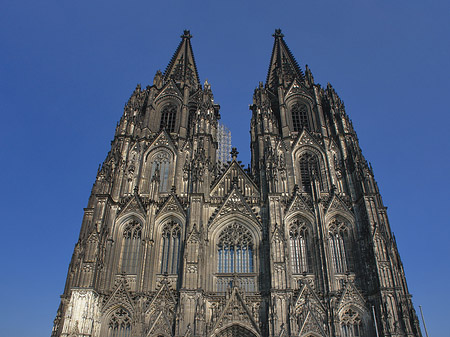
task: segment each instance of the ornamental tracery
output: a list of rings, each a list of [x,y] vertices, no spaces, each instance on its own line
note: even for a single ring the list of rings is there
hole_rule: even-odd
[[[121,264],[122,268],[122,272],[129,274],[137,274],[138,260],[141,243],[142,226],[138,221],[133,219],[125,226],[122,236]]]
[[[168,152],[161,150],[154,154],[151,159],[151,172],[150,177],[152,181],[156,179],[159,181],[159,192],[168,192],[169,171],[171,162],[171,156]]]
[[[180,252],[181,242],[181,228],[179,224],[175,221],[171,220],[164,225],[162,232],[162,249],[161,270],[160,268],[161,273],[174,274],[178,272]]]
[[[303,127],[304,128],[309,130],[308,115],[308,109],[306,105],[306,104],[297,102],[292,105],[291,109],[291,113],[293,126],[293,131],[298,132],[302,131]]]
[[[307,273],[311,272],[311,264],[310,260],[311,258],[309,250],[309,233],[307,224],[303,221],[297,218],[290,226],[289,230],[289,234],[291,254],[291,259],[292,271],[294,274]]]
[[[108,326],[108,337],[131,337],[131,320],[130,316],[128,312],[122,308],[118,308],[111,316]]]
[[[234,222],[223,229],[219,236],[217,248],[218,254],[218,261],[217,265],[219,273],[253,273],[254,269],[253,258],[253,251],[254,245],[252,236],[249,230],[244,225],[237,222]]]
[[[347,247],[349,243],[348,226],[342,221],[335,219],[329,224],[328,229],[328,240],[331,257],[332,262],[335,273],[344,273],[348,271]]]
[[[351,308],[348,308],[341,317],[341,332],[343,337],[357,337],[364,336],[362,320],[358,312],[357,312]]]
[[[161,116],[160,129],[164,128],[170,133],[175,132],[175,128],[177,109],[176,105],[169,103],[162,109]]]
[[[299,168],[302,188],[304,192],[311,194],[312,192],[312,183],[316,181],[318,182],[321,190],[323,190],[323,181],[320,169],[319,160],[316,154],[311,153],[307,152],[300,156],[299,163]]]

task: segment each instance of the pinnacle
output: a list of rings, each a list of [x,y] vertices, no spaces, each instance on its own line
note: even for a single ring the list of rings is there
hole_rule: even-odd
[[[179,36],[184,39],[188,39],[192,38],[192,35],[190,34],[190,30],[184,30],[183,35]]]
[[[284,34],[282,34],[281,29],[275,29],[275,33],[272,36],[276,38],[283,38],[284,36]]]

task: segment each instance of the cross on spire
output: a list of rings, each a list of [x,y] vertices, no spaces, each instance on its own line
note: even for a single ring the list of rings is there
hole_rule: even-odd
[[[231,152],[230,153],[232,157],[233,160],[236,160],[237,156],[239,153],[236,148],[237,147],[233,147]]]
[[[184,30],[183,35],[179,36],[184,39],[186,38],[187,39],[193,38],[192,37],[191,33],[190,35],[190,30]]]

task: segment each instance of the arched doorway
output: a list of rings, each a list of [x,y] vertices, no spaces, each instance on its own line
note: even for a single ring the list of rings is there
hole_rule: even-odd
[[[235,324],[233,325],[228,327],[221,331],[217,334],[217,337],[257,337],[254,333],[242,326]]]

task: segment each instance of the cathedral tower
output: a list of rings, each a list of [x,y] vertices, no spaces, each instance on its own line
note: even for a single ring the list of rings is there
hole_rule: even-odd
[[[270,336],[344,336],[421,336],[418,320],[408,290],[402,265],[372,170],[362,155],[356,134],[342,102],[330,84],[326,89],[315,83],[309,67],[302,71],[286,44],[280,30],[275,30],[275,39],[266,82],[255,89],[251,111],[251,167],[246,171],[237,159],[238,153],[233,147],[230,161],[224,164],[217,160],[221,137],[219,106],[215,101],[208,81],[201,85],[193,53],[190,32],[185,30],[181,41],[165,72],[157,72],[151,85],[144,89],[138,85],[126,105],[109,152],[98,173],[84,214],[81,231],[70,264],[65,288],[51,337],[89,336],[93,337]]]

